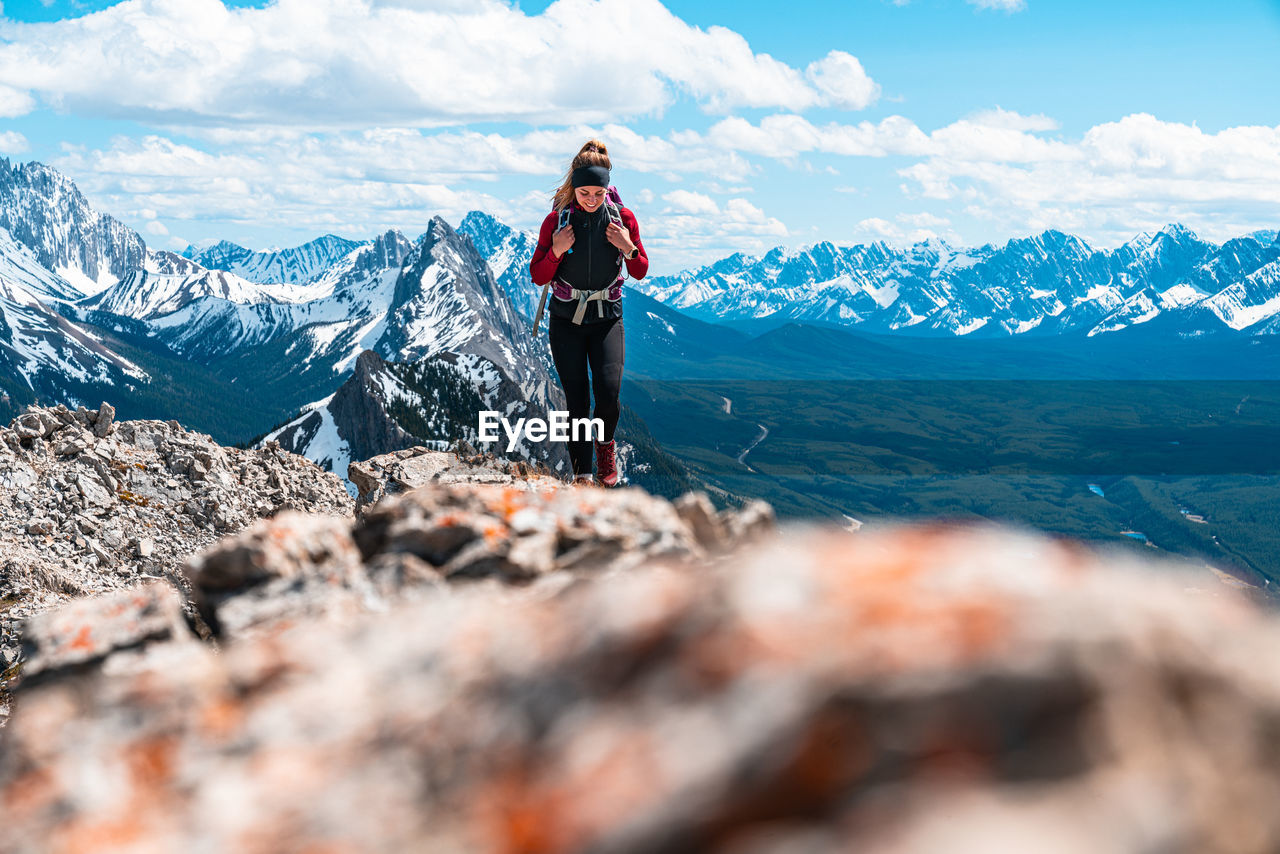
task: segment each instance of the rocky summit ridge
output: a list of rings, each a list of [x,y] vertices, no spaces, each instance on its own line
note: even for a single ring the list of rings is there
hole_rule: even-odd
[[[186,430],[177,421],[116,421],[114,408],[105,402],[99,408],[31,407],[0,431],[0,647],[0,673],[15,665],[18,655],[17,625],[24,619],[71,599],[125,589],[150,579],[165,578],[181,585],[183,562],[194,553],[259,518],[286,510],[349,515],[354,507],[339,478],[274,445],[253,451],[222,447],[206,435]]]
[[[107,406],[97,411],[29,410],[1,435],[10,507],[21,490],[28,517],[48,510],[52,533],[3,527],[6,546],[36,535],[54,540],[6,565],[6,586],[19,571],[36,590],[26,561],[51,557],[85,519],[102,531],[129,519],[114,559],[139,548],[128,539],[166,514],[173,543],[201,547],[171,573],[148,571],[121,579],[94,552],[57,562],[61,604],[25,604],[11,721],[0,732],[0,852],[236,850],[579,852],[1078,851],[1264,852],[1280,847],[1280,821],[1271,808],[1280,778],[1272,744],[1280,714],[1280,681],[1264,663],[1280,637],[1280,621],[1213,579],[1008,527],[946,523],[868,526],[859,532],[776,522],[763,502],[719,511],[699,492],[669,502],[638,489],[572,488],[527,466],[411,448],[352,466],[363,497],[354,515],[335,476],[275,447],[237,453],[163,422],[114,422]],[[210,508],[197,496],[225,488],[227,505]]]

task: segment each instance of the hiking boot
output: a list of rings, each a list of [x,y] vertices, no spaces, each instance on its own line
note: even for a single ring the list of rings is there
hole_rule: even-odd
[[[581,474],[574,477],[571,484],[576,487],[581,486],[594,486],[596,482],[592,474]]]
[[[616,440],[605,443],[597,443],[595,447],[597,464],[596,468],[597,479],[600,484],[607,487],[613,487],[618,484],[619,478],[616,462]]]

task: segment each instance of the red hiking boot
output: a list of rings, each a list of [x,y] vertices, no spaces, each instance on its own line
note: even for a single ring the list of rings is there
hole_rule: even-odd
[[[597,482],[606,487],[613,487],[618,484],[619,478],[616,462],[616,440],[605,443],[597,443],[595,446],[597,466],[596,477]]]

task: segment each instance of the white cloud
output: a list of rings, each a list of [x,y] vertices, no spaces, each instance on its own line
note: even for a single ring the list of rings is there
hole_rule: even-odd
[[[576,151],[586,139],[596,137],[606,141],[615,170],[621,168],[659,175],[673,181],[685,174],[693,173],[727,182],[742,182],[759,170],[737,151],[728,149],[694,131],[673,131],[665,138],[640,134],[623,125],[607,124],[598,128],[582,125],[547,131],[534,131],[518,138],[516,143],[519,148],[537,153],[550,159],[555,174],[563,174],[572,153]]]
[[[1044,114],[1038,114],[1027,116],[997,106],[993,109],[980,111],[966,118],[971,122],[978,125],[1022,131],[1051,131],[1060,129],[1060,122]]]
[[[691,133],[672,136],[689,145],[708,145],[720,149],[787,161],[808,153],[861,157],[881,157],[893,155],[958,157],[962,159],[989,158],[1017,161],[1032,161],[1075,157],[1068,145],[1032,135],[1036,132],[1057,129],[1058,123],[1045,115],[1025,116],[998,108],[968,117],[927,134],[909,119],[894,114],[876,123],[865,121],[855,124],[830,123],[819,126],[796,114],[776,114],[764,117],[757,125],[737,116],[720,120],[708,130],[704,138]]]
[[[1264,223],[1275,220],[1275,200],[1280,197],[1280,127],[1236,127],[1209,134],[1195,126],[1161,121],[1148,114],[1136,114],[1091,128],[1077,141],[1047,141],[1013,130],[978,129],[970,122],[959,122],[932,134],[940,144],[934,155],[899,171],[913,192],[925,197],[962,202],[968,214],[1017,232],[1053,227],[1080,234],[1102,243],[1122,240],[1136,232],[1179,220],[1214,240],[1233,236],[1240,222]]]
[[[662,196],[670,206],[642,223],[646,249],[665,272],[697,266],[734,253],[760,254],[777,245],[791,233],[779,219],[767,215],[761,208],[742,198],[731,198],[722,206],[703,194],[678,190]]]
[[[929,153],[936,157],[965,161],[984,160],[998,160],[1004,162],[1032,162],[1075,159],[1081,155],[1069,144],[1036,136],[1032,132],[1005,124],[990,124],[972,119],[962,119],[935,131],[930,136]]]
[[[757,169],[742,155],[714,147],[700,137],[679,145],[668,139],[642,136],[621,125],[582,126],[510,137],[466,131],[429,132],[399,128],[321,134],[244,136],[237,144],[208,150],[153,133],[138,139],[118,136],[105,150],[70,147],[50,164],[66,172],[104,209],[120,215],[173,220],[217,220],[275,228],[285,221],[296,227],[338,229],[340,223],[356,234],[423,224],[434,212],[449,216],[479,207],[523,226],[536,225],[549,208],[551,191],[584,139],[599,136],[609,144],[615,167],[677,180],[685,171],[738,183]],[[546,179],[546,190],[512,201],[473,188],[476,182],[489,183],[506,176],[537,176]],[[655,194],[647,188],[635,195],[619,181],[626,202],[652,203]]]
[[[855,240],[884,241],[894,245],[905,247],[923,241],[944,239],[954,244],[959,241],[958,236],[949,229],[950,220],[925,212],[913,214],[898,214],[894,222],[878,217],[867,218],[860,221],[854,229]],[[944,228],[948,230],[940,234],[936,229]]]
[[[5,131],[0,133],[0,154],[13,155],[21,154],[29,150],[29,145],[28,141],[24,135],[15,131]]]
[[[829,106],[853,110],[861,110],[873,104],[879,98],[880,88],[867,74],[857,58],[843,51],[833,50],[823,59],[810,64],[806,70],[806,77],[823,96]]]
[[[737,224],[757,227],[756,233],[784,236],[788,233],[786,228],[779,220],[766,216],[764,211],[747,200],[740,198],[735,198],[728,201],[723,212],[724,217],[728,222]]]
[[[1077,139],[1062,138],[1057,120],[1043,114],[1027,115],[998,108],[976,113],[927,133],[905,118],[895,115],[876,123],[816,125],[798,114],[776,114],[753,123],[734,116],[714,124],[703,137],[686,133],[682,141],[792,164],[803,155],[866,157],[909,156],[916,161],[897,170],[907,197],[921,197],[968,206],[970,215],[997,225],[1004,232],[1024,233],[1028,228],[1057,227],[1103,242],[1129,236],[1136,230],[1180,220],[1220,239],[1231,235],[1226,223],[1252,223],[1255,228],[1275,221],[1275,200],[1280,197],[1280,127],[1237,127],[1210,134],[1193,125],[1165,122],[1141,113],[1096,126]],[[922,238],[906,229],[908,223],[893,224],[895,239]],[[871,221],[861,228],[867,234],[879,234]]]
[[[7,118],[15,118],[31,112],[35,107],[35,101],[27,92],[0,84],[0,117]]]
[[[897,216],[897,220],[905,224],[920,228],[931,227],[945,227],[950,225],[950,220],[927,212],[921,212],[913,214],[901,214]]]
[[[212,153],[153,134],[140,140],[118,138],[105,150],[71,150],[54,165],[71,175],[99,207],[127,217],[139,217],[143,210],[168,220],[206,220],[273,228],[282,222],[311,231],[333,231],[360,238],[394,226],[412,232],[437,213],[455,222],[470,209],[482,208],[519,227],[535,228],[549,208],[550,191],[568,164],[569,155],[589,136],[606,140],[616,168],[675,179],[686,171],[738,183],[756,170],[743,155],[716,146],[697,134],[671,133],[667,139],[642,136],[620,125],[536,131],[510,138],[451,131],[431,133],[399,129],[283,137],[271,136]],[[699,181],[698,190],[678,189],[659,194],[647,187],[620,187],[628,205],[649,205],[660,198],[664,210],[640,210],[644,240],[663,270],[670,271],[737,251],[762,252],[789,234],[785,224],[742,197],[720,204],[703,192],[748,191],[746,186]],[[514,198],[468,189],[468,182],[496,175],[535,175],[547,178],[546,191],[532,191]]]
[[[658,114],[685,93],[711,112],[725,112],[741,107],[806,109],[821,106],[857,109],[874,102],[879,90],[854,56],[835,50],[802,71],[754,50],[740,34],[723,27],[697,28],[675,16],[657,0],[558,0],[540,14],[530,15],[502,0],[464,2],[375,2],[371,0],[278,0],[262,8],[228,8],[219,0],[131,0],[83,17],[43,23],[0,22],[0,112],[16,116],[32,109],[32,92],[57,108],[80,114],[130,118],[165,125],[348,127],[372,125],[431,126],[502,120],[565,124]]]
[[[875,235],[878,237],[886,237],[898,234],[898,229],[890,222],[882,218],[865,218],[857,224],[857,230],[867,232]]]
[[[891,116],[876,124],[866,121],[853,125],[835,123],[819,126],[796,114],[776,114],[763,118],[757,126],[739,117],[727,118],[710,127],[705,140],[715,147],[780,159],[788,159],[811,152],[853,156],[883,156],[889,154],[926,154],[929,149],[929,139],[914,123],[900,116]]]
[[[967,2],[981,10],[999,10],[1011,13],[1025,9],[1025,0],[967,0]]]
[[[903,116],[852,123],[815,123],[796,113],[724,118],[705,130],[675,129],[661,136],[643,134],[621,123],[573,124],[514,135],[398,127],[328,132],[250,128],[213,130],[182,142],[159,135],[117,139],[101,151],[72,147],[51,164],[69,173],[101,208],[126,218],[163,219],[168,225],[196,219],[278,228],[280,223],[365,237],[391,226],[411,231],[437,212],[451,219],[479,207],[527,229],[540,221],[570,156],[590,136],[608,142],[625,200],[647,206],[645,227],[664,257],[704,261],[710,254],[765,250],[791,234],[784,224],[745,200],[766,161],[831,170],[824,158],[895,158],[883,171],[900,176],[905,199],[912,207],[929,198],[933,212],[896,215],[904,199],[883,202],[876,182],[839,164],[849,183],[831,190],[861,193],[859,234],[908,242],[936,235],[957,243],[951,222],[978,223],[990,236],[1059,227],[1101,244],[1179,220],[1214,240],[1274,223],[1280,190],[1280,127],[1236,127],[1213,133],[1140,113],[1099,125],[1078,136],[1063,135],[1055,118],[994,107],[927,132]],[[512,176],[536,179],[543,189],[511,191],[495,181]],[[751,198],[768,208],[768,186]],[[0,147],[26,140],[0,134]]]
[[[156,236],[165,236],[169,234],[168,228],[162,223],[157,220],[152,219],[146,223],[144,230],[149,234]]]
[[[96,207],[125,219],[149,219],[218,221],[274,229],[284,222],[297,229],[338,232],[362,238],[394,226],[409,231],[426,225],[432,215],[440,214],[455,221],[471,209],[483,209],[514,222],[527,222],[548,209],[549,193],[512,201],[411,175],[386,173],[381,167],[344,169],[344,162],[337,156],[326,156],[321,147],[213,154],[154,135],[141,139],[117,138],[108,150],[69,150],[51,164],[72,177]]]
[[[699,214],[719,214],[719,208],[715,201],[708,196],[703,194],[684,190],[678,190],[663,194],[662,198],[670,204],[665,212],[674,213]]]

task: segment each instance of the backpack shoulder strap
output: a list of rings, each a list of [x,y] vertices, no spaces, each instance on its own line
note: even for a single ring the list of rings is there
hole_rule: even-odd
[[[611,222],[621,227],[626,228],[621,216],[621,206],[611,201],[607,200],[604,204],[606,214]]]

